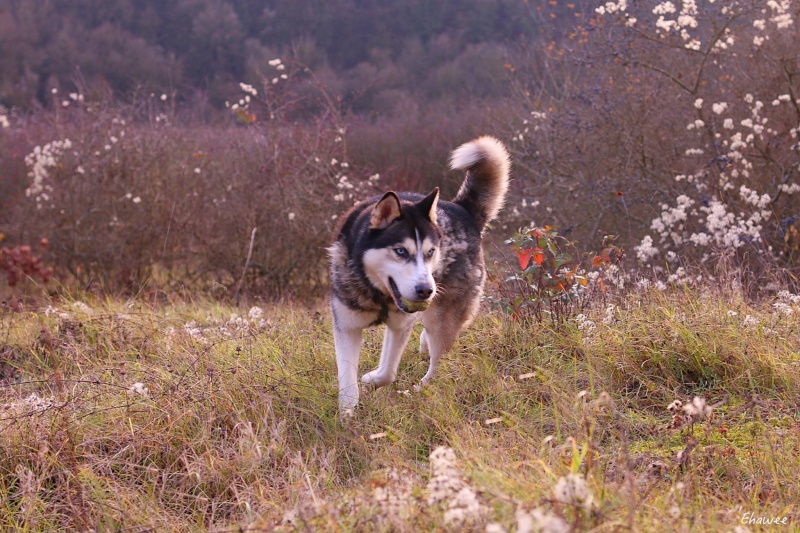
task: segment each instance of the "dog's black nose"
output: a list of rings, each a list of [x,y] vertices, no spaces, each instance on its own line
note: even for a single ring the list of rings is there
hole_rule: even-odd
[[[417,285],[415,288],[417,297],[421,300],[425,300],[429,298],[433,292],[433,290],[430,286],[426,284],[427,285]]]

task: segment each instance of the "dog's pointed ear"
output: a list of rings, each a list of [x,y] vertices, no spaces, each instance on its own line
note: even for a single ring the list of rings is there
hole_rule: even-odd
[[[430,221],[435,225],[437,222],[436,212],[439,196],[439,188],[437,187],[417,204],[418,209],[427,216]]]
[[[375,206],[371,214],[370,225],[370,229],[383,229],[389,226],[395,220],[401,216],[401,210],[399,197],[393,192],[389,190]]]

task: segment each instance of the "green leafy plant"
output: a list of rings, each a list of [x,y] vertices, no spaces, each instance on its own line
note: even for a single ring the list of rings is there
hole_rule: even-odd
[[[610,287],[609,273],[619,272],[618,263],[624,255],[624,249],[614,244],[616,237],[605,237],[601,252],[577,255],[575,244],[559,234],[556,227],[545,226],[521,230],[505,242],[516,257],[519,270],[507,262],[512,271],[498,286],[498,297],[490,296],[486,299],[493,305],[511,314],[517,319],[531,319],[540,322],[548,318],[556,325],[584,309],[593,294],[606,295]]]

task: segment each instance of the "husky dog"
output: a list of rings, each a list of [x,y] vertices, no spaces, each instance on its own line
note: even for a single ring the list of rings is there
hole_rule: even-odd
[[[485,279],[485,271],[481,241],[483,229],[503,206],[508,186],[510,162],[504,145],[493,137],[484,136],[463,145],[451,153],[450,168],[466,171],[465,179],[453,201],[440,201],[438,187],[427,195],[389,192],[358,204],[346,215],[336,240],[330,248],[332,293],[331,298],[339,389],[339,406],[343,414],[351,414],[359,399],[357,373],[363,329],[386,323],[386,330],[378,368],[365,374],[360,380],[367,386],[380,387],[395,381],[401,357],[418,316],[425,327],[420,338],[420,351],[429,353],[429,368],[420,385],[425,385],[434,377],[441,357],[454,343],[458,333],[472,322],[478,309]]]

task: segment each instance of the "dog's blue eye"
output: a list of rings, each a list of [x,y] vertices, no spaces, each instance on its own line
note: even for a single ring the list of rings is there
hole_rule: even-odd
[[[395,248],[395,252],[398,256],[403,258],[407,257],[408,253],[406,249],[402,247]]]
[[[431,257],[432,257],[435,251],[435,248],[433,248],[429,250],[426,255],[430,258]]]

